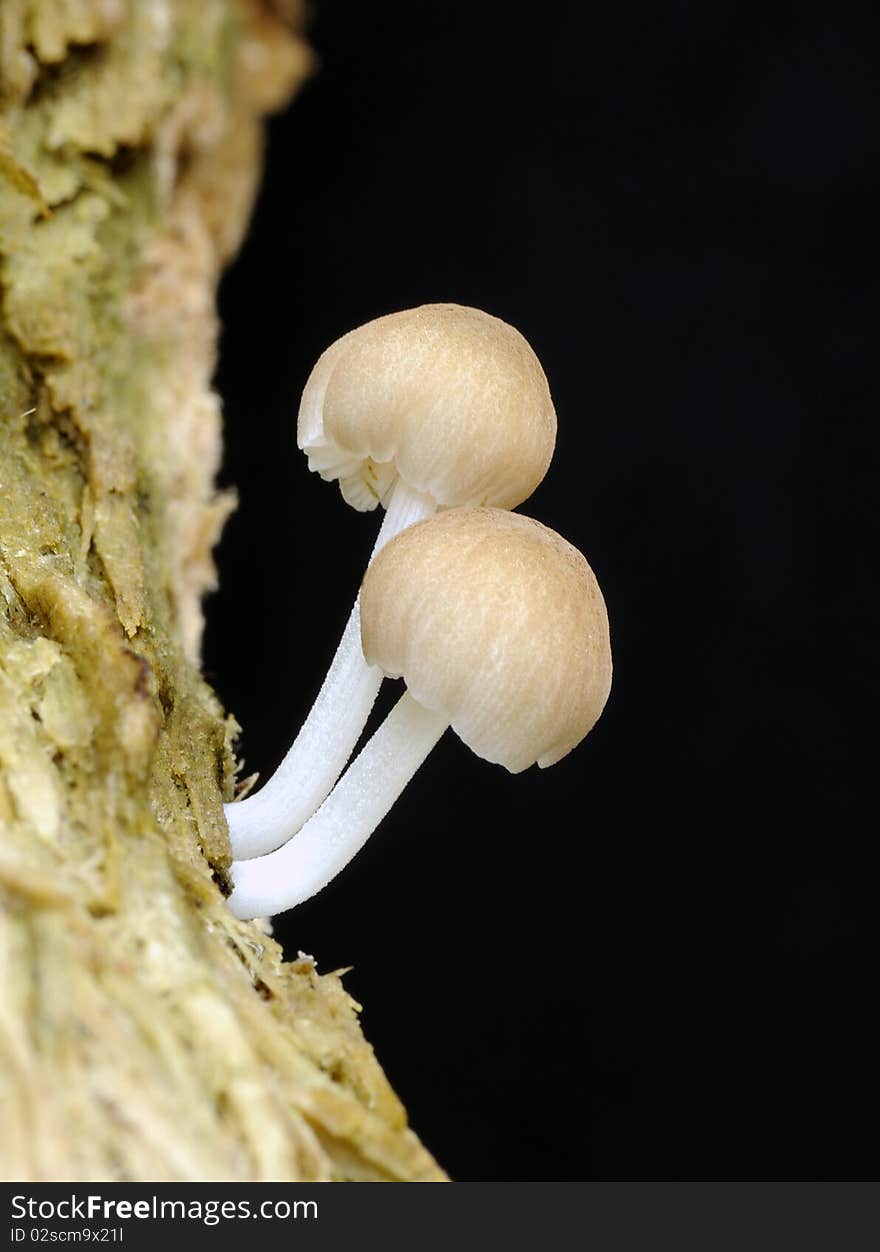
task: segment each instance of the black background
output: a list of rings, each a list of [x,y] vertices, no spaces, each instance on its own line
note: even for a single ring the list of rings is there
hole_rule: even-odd
[[[220,386],[228,445],[223,480],[238,487],[241,503],[217,554],[222,588],[208,604],[207,674],[245,729],[240,746],[249,770],[272,771],[309,708],[345,622],[378,521],[347,509],[336,488],[309,474],[294,439],[298,396],[318,353],[342,332],[385,311],[446,299],[482,307],[521,328],[544,363],[559,413],[558,451],[546,481],[524,508],[583,549],[609,603],[616,670],[611,702],[593,734],[560,765],[514,777],[477,760],[449,733],[360,856],[327,891],[276,923],[286,947],[314,953],[322,970],[354,964],[345,985],[367,1005],[362,1023],[425,1142],[457,1179],[866,1178],[880,1173],[876,999],[878,862],[873,798],[866,806],[876,682],[873,575],[875,406],[868,403],[878,295],[866,242],[877,212],[870,102],[877,39],[858,8],[689,3],[604,5],[323,1],[310,30],[322,67],[270,134],[267,173],[249,241],[223,284]]]

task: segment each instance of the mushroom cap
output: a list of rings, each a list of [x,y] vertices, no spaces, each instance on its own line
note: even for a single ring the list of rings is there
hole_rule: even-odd
[[[407,528],[389,542],[368,568],[361,590],[361,629],[365,658],[390,677],[403,677],[412,696],[427,708],[447,716],[455,732],[477,755],[517,773],[534,763],[550,766],[571,751],[595,724],[609,695],[612,668],[607,611],[597,580],[583,555],[555,532],[530,518],[500,510],[459,508],[447,511]]]
[[[338,479],[345,500],[359,510],[374,509],[400,475],[410,486],[433,497],[441,505],[488,504],[511,509],[528,497],[544,477],[555,446],[556,416],[543,368],[525,338],[509,324],[479,310],[452,304],[430,304],[378,318],[346,334],[323,353],[305,385],[298,418],[298,446],[308,454],[309,467],[326,479]]]

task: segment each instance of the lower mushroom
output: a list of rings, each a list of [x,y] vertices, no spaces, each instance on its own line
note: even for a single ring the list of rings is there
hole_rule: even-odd
[[[612,668],[607,613],[597,581],[582,554],[549,528],[521,515],[490,509],[453,509],[412,526],[390,541],[369,567],[360,594],[360,614],[364,657],[383,675],[405,678],[407,691],[317,811],[286,845],[264,857],[233,863],[230,909],[241,918],[269,915],[294,907],[318,892],[347,864],[369,837],[449,725],[478,756],[516,773],[535,763],[543,767],[559,761],[583,739],[598,719],[609,694]]]

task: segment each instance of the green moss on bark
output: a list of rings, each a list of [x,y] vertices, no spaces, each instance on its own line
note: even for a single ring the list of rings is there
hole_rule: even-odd
[[[441,1173],[406,1126],[405,1114],[360,1033],[354,1006],[335,975],[319,977],[308,958],[286,966],[271,938],[229,916],[218,887],[229,857],[222,803],[233,795],[235,728],[199,674],[200,599],[214,577],[209,552],[231,503],[212,486],[219,455],[219,408],[210,388],[216,332],[213,302],[216,277],[244,230],[258,164],[261,113],[280,104],[308,67],[304,47],[269,3],[245,0],[3,0],[0,23],[0,870],[0,1176],[25,1179],[439,1178]]]

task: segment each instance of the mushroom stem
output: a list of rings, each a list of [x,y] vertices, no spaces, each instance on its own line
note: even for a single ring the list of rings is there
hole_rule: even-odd
[[[359,602],[357,598],[329,670],[313,706],[288,753],[267,783],[253,795],[224,807],[234,859],[258,857],[280,847],[308,821],[329,794],[345,766],[368,719],[383,678],[382,670],[367,665],[362,652]],[[386,514],[370,558],[371,562],[390,539],[415,522],[431,516],[438,506],[431,496],[413,490],[399,477],[388,499]]]
[[[450,724],[445,716],[428,710],[406,691],[321,806],[294,837],[279,849],[261,858],[233,862],[231,873],[234,889],[227,903],[235,916],[243,919],[273,915],[294,907],[320,891],[343,869],[365,843]]]

